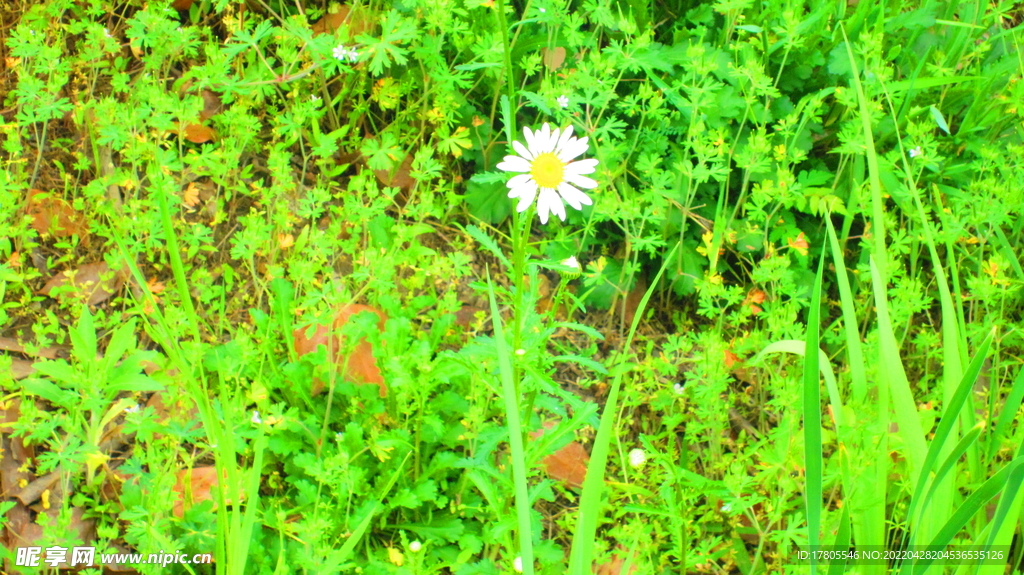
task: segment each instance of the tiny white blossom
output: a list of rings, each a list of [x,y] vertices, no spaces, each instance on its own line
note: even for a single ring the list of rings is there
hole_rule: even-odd
[[[646,459],[645,453],[640,448],[631,450],[628,456],[629,460],[629,464],[634,468],[639,468],[645,463]]]
[[[422,548],[422,544],[418,541],[413,540],[409,545],[409,550],[414,553],[415,553],[419,552]]]
[[[260,424],[262,423],[262,419],[261,419],[258,411],[253,411],[253,414],[251,418],[251,422],[255,424]]]
[[[332,52],[334,57],[339,60],[343,60],[347,58],[349,54],[348,49],[344,45],[340,45],[335,47]]]
[[[546,13],[546,9],[544,8],[539,8],[539,12],[542,13]]]
[[[354,63],[357,62],[359,55],[358,50],[357,52],[354,48],[349,50],[347,56],[350,62]]]
[[[723,504],[719,510],[723,513],[728,513],[732,511],[732,509],[731,504],[726,503],[728,504]]]
[[[909,157],[914,158],[922,154],[921,146],[917,146],[909,151]]]
[[[140,406],[137,404],[130,406],[126,407],[124,411],[127,413],[139,413],[141,410]]]
[[[315,95],[312,95],[311,97],[311,101],[313,102],[317,102],[321,100],[321,98]]]
[[[526,353],[525,349],[520,348],[520,349],[515,350],[515,355],[520,356],[524,356]]]
[[[513,562],[513,567],[516,573],[523,573],[523,563],[521,557],[516,557]]]
[[[673,391],[678,395],[682,395],[684,392],[684,384],[680,382],[673,384]]]
[[[569,100],[567,96],[566,95],[562,95],[557,98],[557,102],[561,108],[567,108],[569,104]]]

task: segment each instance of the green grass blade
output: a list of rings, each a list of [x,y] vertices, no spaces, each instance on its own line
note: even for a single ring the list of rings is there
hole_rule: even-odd
[[[923,470],[927,449],[915,401],[902,363],[899,356],[899,349],[888,313],[888,303],[885,283],[873,255],[870,262],[874,295],[878,321],[881,368],[885,373],[893,401],[893,409],[901,416],[899,422],[899,431],[904,441],[907,458],[911,466],[911,481],[916,483]]]
[[[828,237],[832,252],[833,262],[836,272],[835,276],[840,296],[840,300],[851,376],[851,399],[853,404],[858,406],[865,401],[867,393],[867,381],[860,335],[857,329],[858,324],[853,296],[842,251],[840,246],[830,217],[826,216],[825,220],[827,227]]]
[[[519,397],[514,380],[510,353],[505,340],[504,331],[492,281],[488,269],[487,274],[488,292],[501,381],[508,424],[518,530],[523,571],[527,575],[532,575],[533,569],[532,535],[530,520],[530,506],[526,470],[526,461],[523,443],[523,433],[520,417]]]
[[[1021,467],[1024,463],[1024,456],[1018,456],[990,478],[964,501],[930,542],[929,546],[946,547],[974,515],[983,509],[987,503],[1004,489],[1011,476],[1024,471]],[[910,573],[917,575],[921,574],[933,563],[934,559],[923,559],[913,564],[905,563],[900,572],[901,574]],[[1016,494],[1003,494],[1008,495],[1011,500]]]
[[[912,521],[916,520],[915,513],[920,499],[923,495],[932,468],[940,456],[944,444],[953,431],[961,410],[966,402],[987,356],[994,334],[990,332],[979,348],[978,352],[965,373],[950,402],[946,405],[932,441],[924,460],[907,515]],[[926,509],[926,505],[921,504],[921,514]],[[935,481],[940,480],[937,476]]]
[[[804,353],[803,396],[803,408],[806,486],[805,491],[808,528],[808,540],[812,550],[816,550],[819,544],[822,509],[822,452],[819,353]],[[820,258],[809,311],[806,335],[806,350],[819,349],[821,286],[825,255],[823,250]],[[816,556],[811,554],[811,574],[817,573],[817,563]]]
[[[851,533],[849,517],[849,508],[844,506],[841,514],[840,523],[832,546],[837,550],[841,550],[849,548],[851,541]],[[846,560],[844,557],[830,562],[827,575],[841,575],[845,572]]]

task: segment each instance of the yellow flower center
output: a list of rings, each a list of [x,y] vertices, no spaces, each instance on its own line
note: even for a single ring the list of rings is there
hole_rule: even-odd
[[[537,184],[543,188],[555,188],[563,182],[565,164],[553,153],[549,152],[541,154],[533,160],[530,172]]]

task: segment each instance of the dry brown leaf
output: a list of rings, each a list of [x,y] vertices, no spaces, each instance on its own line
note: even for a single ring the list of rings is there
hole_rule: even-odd
[[[621,575],[621,571],[624,564],[624,558],[614,553],[610,561],[599,566],[595,565],[594,570],[595,575]],[[636,562],[636,558],[635,557],[629,572],[631,574],[635,573],[638,569]]]
[[[349,28],[349,37],[353,38],[371,30],[374,24],[371,12],[364,8],[357,8],[354,12],[349,5],[340,5],[336,12],[329,13],[310,27],[316,36],[323,33],[332,34],[343,24],[347,24]]]
[[[341,350],[345,347],[342,338],[338,335],[343,327],[353,315],[366,311],[376,314],[379,318],[378,327],[382,332],[387,318],[383,312],[362,304],[349,304],[341,308],[334,316],[333,325],[336,334],[332,342],[328,338],[328,326],[318,324],[311,338],[306,336],[307,328],[299,328],[293,331],[295,350],[299,356],[315,352],[320,344],[327,346],[337,366],[346,365],[346,379],[358,384],[375,384],[379,386],[380,397],[386,397],[387,388],[373,354],[372,345],[364,339],[358,342],[348,358],[340,357]],[[323,391],[323,382],[315,379],[311,391],[314,396]]]
[[[625,326],[631,326],[640,303],[648,288],[645,276],[642,274],[637,277],[636,282],[633,288],[629,293],[623,302]]]
[[[84,215],[78,212],[67,202],[60,198],[41,190],[30,190],[27,212],[32,218],[32,226],[41,236],[50,235],[57,237],[67,237],[75,235],[84,240],[88,235],[87,221]]]
[[[549,476],[554,479],[560,481],[573,488],[582,488],[590,457],[583,445],[577,441],[573,441],[547,457],[542,461]],[[550,421],[544,424],[543,429],[530,434],[534,440],[539,439],[546,431],[554,428],[558,423]]]
[[[55,471],[43,476],[37,478],[18,491],[14,496],[18,498],[24,505],[28,506],[40,499],[43,492],[51,488],[57,481],[60,477],[60,471]]]
[[[219,95],[209,90],[204,89],[200,92],[204,103],[204,107],[202,111],[200,111],[200,119],[204,121],[218,114],[223,111],[224,107]]]
[[[0,350],[7,351],[51,359],[55,359],[59,357],[62,352],[67,352],[69,348],[63,347],[49,347],[37,348],[33,350],[28,349],[13,338],[5,337],[0,337]]]
[[[549,70],[554,71],[560,68],[564,62],[566,57],[566,49],[563,47],[556,47],[550,51],[547,47],[541,49],[541,52],[544,64]]]
[[[375,175],[381,184],[388,187],[395,187],[400,189],[404,192],[409,192],[416,182],[411,176],[412,156],[406,155],[401,163],[396,169],[390,170],[374,170]]]
[[[215,494],[211,492],[217,486],[218,482],[215,466],[204,466],[181,470],[178,475],[178,479],[172,490],[180,497],[174,504],[173,513],[176,517],[182,517],[186,508],[190,508],[204,501],[215,499]]]
[[[188,141],[199,144],[208,142],[216,139],[216,134],[213,129],[201,124],[190,124],[192,123],[184,125],[181,132]]]
[[[53,290],[70,282],[76,289],[78,296],[88,298],[89,305],[96,305],[108,299],[121,289],[124,285],[128,275],[126,269],[112,272],[106,262],[96,262],[82,265],[73,273],[66,271],[57,274],[40,290],[40,294],[49,296]]]
[[[196,182],[190,182],[183,193],[183,204],[189,208],[194,208],[199,202],[199,190],[195,183]]]

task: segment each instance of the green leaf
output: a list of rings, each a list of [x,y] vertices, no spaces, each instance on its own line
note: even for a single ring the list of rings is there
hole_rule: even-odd
[[[938,109],[933,105],[929,106],[929,110],[933,119],[934,119],[939,128],[943,130],[947,135],[950,135],[950,130],[946,121],[943,115],[939,109]]]

